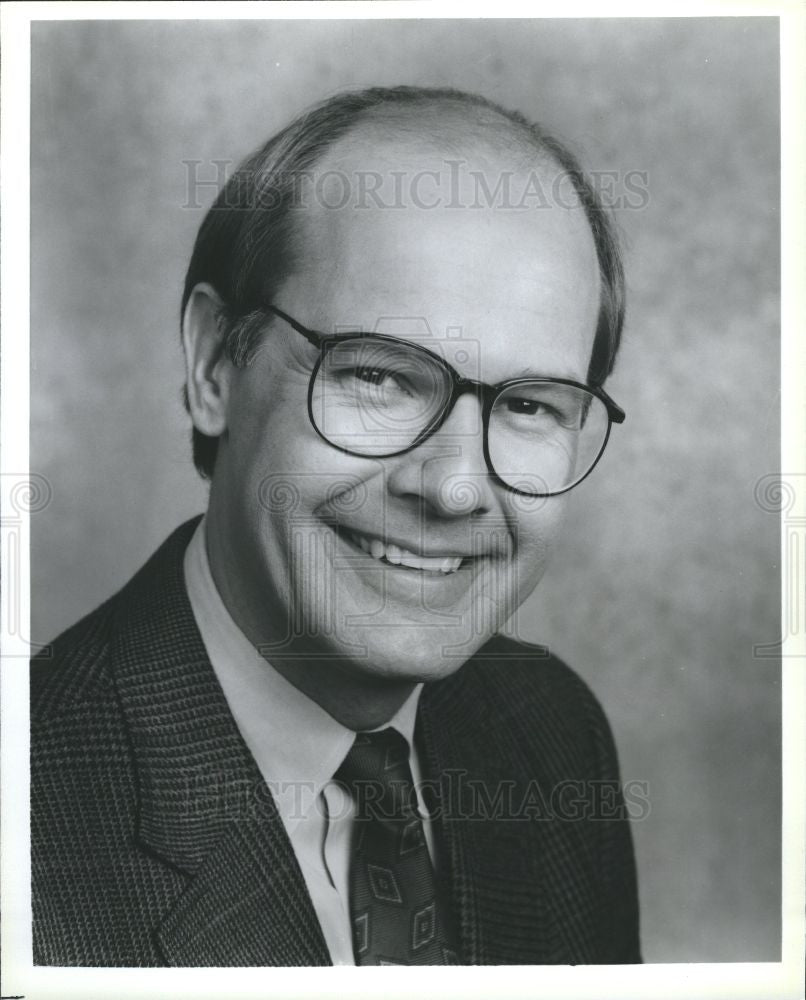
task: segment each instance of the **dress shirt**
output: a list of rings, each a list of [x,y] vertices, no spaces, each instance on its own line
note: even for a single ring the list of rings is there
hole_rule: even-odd
[[[184,562],[185,581],[193,613],[214,670],[237,725],[272,794],[299,863],[334,965],[354,965],[348,891],[351,829],[355,811],[353,799],[333,778],[355,740],[355,732],[344,726],[271,667],[234,622],[218,592],[211,574],[206,548],[206,518],[202,518],[187,549]],[[434,860],[433,832],[419,789],[421,771],[413,740],[417,705],[422,687],[420,683],[392,718],[380,729],[392,726],[406,738],[411,748],[410,762],[427,843]]]

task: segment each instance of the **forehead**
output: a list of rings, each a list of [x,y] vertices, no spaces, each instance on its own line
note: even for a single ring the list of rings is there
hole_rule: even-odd
[[[298,265],[282,291],[282,303],[304,309],[305,322],[325,331],[352,326],[383,331],[391,321],[397,334],[406,318],[424,323],[435,337],[460,335],[477,343],[489,366],[511,365],[520,354],[522,367],[573,367],[575,376],[584,377],[598,315],[599,273],[591,230],[568,182],[551,163],[520,148],[497,149],[490,135],[442,148],[432,136],[421,137],[413,128],[400,132],[389,126],[369,129],[338,142],[317,167],[316,197],[297,214]]]

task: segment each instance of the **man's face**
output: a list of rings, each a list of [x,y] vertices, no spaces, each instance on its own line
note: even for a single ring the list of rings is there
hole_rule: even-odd
[[[225,431],[212,487],[228,582],[251,635],[271,662],[296,654],[333,656],[361,675],[431,680],[454,672],[514,611],[540,581],[560,520],[565,497],[534,499],[513,494],[490,478],[483,454],[480,405],[472,395],[463,395],[440,430],[413,451],[388,458],[356,457],[340,452],[319,437],[306,412],[308,383],[319,352],[280,319],[273,319],[252,365],[234,372]],[[529,374],[585,380],[598,313],[599,277],[593,240],[581,209],[564,207],[506,209],[479,204],[478,187],[466,179],[451,208],[379,207],[332,209],[317,203],[300,212],[303,240],[302,263],[277,294],[274,304],[309,328],[328,333],[356,330],[377,331],[439,349],[461,375],[491,383]],[[445,162],[434,154],[413,154],[378,142],[371,157],[346,151],[320,168],[354,171],[445,171]],[[495,187],[497,165],[479,160],[491,191]],[[545,190],[551,190],[551,168],[545,168]]]

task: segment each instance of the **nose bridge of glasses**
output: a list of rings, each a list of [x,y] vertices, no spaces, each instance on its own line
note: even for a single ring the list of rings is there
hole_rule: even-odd
[[[482,441],[482,432],[485,424],[488,420],[496,392],[495,388],[479,380],[463,377],[449,365],[445,367],[453,379],[449,397],[443,413],[431,431],[440,430],[448,423],[448,432],[457,437]],[[465,423],[472,419],[472,430],[467,426],[461,429],[457,427],[458,421],[452,417],[461,399],[468,395],[472,396],[477,401],[478,406],[461,407],[463,414],[466,408],[469,415],[463,418]]]
[[[437,431],[443,440],[450,439],[452,443],[462,443],[464,452],[476,446],[481,452],[482,432],[486,412],[489,408],[487,398],[487,386],[480,382],[455,376],[452,393],[442,414],[432,427],[427,436],[431,437]],[[471,399],[466,406],[463,397],[471,395],[478,405],[474,405]]]
[[[475,379],[467,378],[454,373],[454,401],[464,395],[471,394],[476,398],[480,405],[482,414],[490,410],[497,388]]]
[[[479,380],[461,376],[452,365],[431,351],[425,351],[422,355],[427,358],[429,365],[436,361],[435,368],[443,385],[443,402],[413,443],[411,448],[418,449],[425,444],[433,459],[433,449],[446,444],[447,450],[442,461],[447,465],[478,468],[478,472],[486,475],[489,471],[485,456],[484,427],[488,419],[498,389]],[[478,405],[462,405],[462,398],[468,395],[472,396]]]

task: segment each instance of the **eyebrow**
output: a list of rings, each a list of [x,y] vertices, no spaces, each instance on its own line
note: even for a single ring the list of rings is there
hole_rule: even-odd
[[[587,373],[580,378],[576,373],[570,372],[554,372],[548,373],[542,370],[537,370],[529,367],[525,367],[514,372],[507,380],[520,379],[564,379],[572,381],[584,383],[586,381]]]

